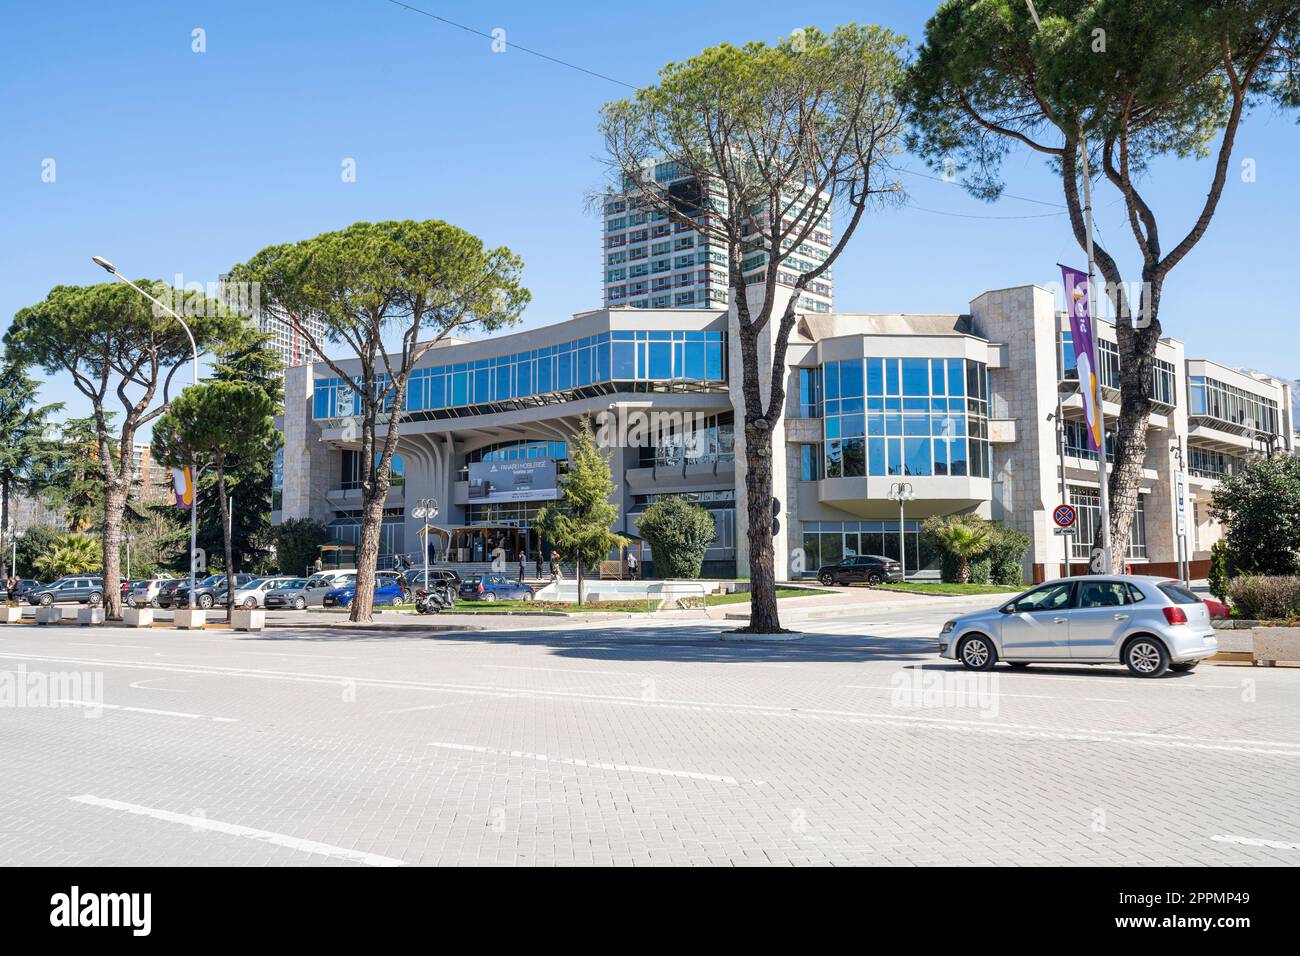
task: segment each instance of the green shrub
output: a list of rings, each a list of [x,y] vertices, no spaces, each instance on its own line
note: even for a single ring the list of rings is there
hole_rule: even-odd
[[[1300,577],[1288,576],[1245,575],[1234,578],[1229,588],[1229,598],[1243,618],[1261,620],[1287,618],[1300,615]]]
[[[310,519],[291,519],[284,522],[275,529],[276,562],[282,574],[293,575],[310,574],[311,569],[319,555],[319,547],[329,539],[329,531],[321,522]]]
[[[947,583],[961,583],[963,555],[959,552],[967,551],[968,584],[998,584],[1015,587],[1023,583],[1022,561],[1032,542],[1027,535],[999,523],[971,514],[932,517],[924,522],[922,529],[923,540],[939,553],[941,580]],[[968,533],[955,533],[958,527]]]
[[[1211,592],[1219,601],[1224,602],[1228,601],[1231,578],[1231,572],[1228,547],[1225,540],[1220,539],[1211,546],[1210,566],[1208,576],[1208,585]]]
[[[705,553],[716,537],[716,528],[712,517],[708,511],[678,495],[670,495],[656,501],[642,513],[637,523],[639,533],[650,544],[656,577],[693,579],[700,576]]]

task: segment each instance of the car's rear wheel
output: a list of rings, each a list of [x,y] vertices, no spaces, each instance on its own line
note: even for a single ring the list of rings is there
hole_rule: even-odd
[[[958,658],[966,669],[981,671],[990,669],[997,662],[997,654],[991,639],[984,635],[978,634],[967,637],[963,640],[958,650]]]
[[[1190,661],[1192,662],[1170,663],[1169,668],[1172,672],[1182,673],[1190,672],[1195,669],[1199,661]]]
[[[530,601],[534,600],[535,596],[535,592],[530,588],[525,590],[523,599],[526,601]]]
[[[397,607],[404,603],[405,603],[403,596],[399,594],[390,597],[388,602],[390,607]]]
[[[882,583],[884,579],[882,574],[878,572],[869,572],[866,577],[866,582],[869,587],[877,587]]]
[[[243,601],[243,607],[246,609],[253,609],[257,607],[257,598],[249,597]]]
[[[157,609],[161,607],[159,600],[155,597],[149,602],[151,607]]]
[[[486,602],[493,602],[496,600],[496,596],[494,592],[489,592],[482,593],[482,600]]]
[[[1130,671],[1137,676],[1146,678],[1160,676],[1168,670],[1170,665],[1168,652],[1158,639],[1146,636],[1139,636],[1128,643],[1125,647],[1123,657],[1124,662]]]
[[[99,592],[92,592],[88,598],[88,604],[92,607],[97,607],[103,602],[103,595]]]
[[[198,607],[203,610],[211,609],[214,603],[213,595],[207,594],[201,594],[198,598]]]

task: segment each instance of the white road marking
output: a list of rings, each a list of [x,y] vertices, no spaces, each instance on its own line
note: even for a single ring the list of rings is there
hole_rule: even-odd
[[[228,823],[203,817],[173,812],[86,794],[69,798],[74,802],[116,810],[200,829],[249,838],[303,852],[359,863],[370,866],[391,867],[406,865],[402,860],[340,847],[241,825]]]
[[[175,693],[187,693],[187,691],[179,689],[146,687],[145,685],[164,678],[153,678],[151,679],[145,679],[133,682],[129,684],[129,688],[153,691]]]
[[[1214,835],[1211,840],[1224,843],[1255,847],[1294,850],[1300,850],[1300,842],[1289,842],[1229,835]]]
[[[82,700],[68,699],[60,699],[56,703],[72,706],[94,709],[114,710],[146,714],[229,723],[238,722],[238,718],[210,716],[191,713],[95,702]]]
[[[258,670],[231,667],[159,664],[103,659],[86,659],[0,653],[0,659],[20,659],[73,663],[207,675],[334,685],[349,684],[360,686],[422,689],[473,695],[499,696],[503,694],[542,699],[570,699],[710,713],[748,714],[778,718],[811,719],[952,730],[1053,739],[1120,743],[1251,753],[1280,757],[1300,757],[1300,741],[1280,741],[1212,738],[1109,730],[1078,730],[1066,733],[1048,727],[1020,724],[996,724],[986,721],[962,721],[927,715],[902,715],[814,708],[674,699],[645,700],[641,697],[541,689],[524,690],[499,686],[415,681]]]
[[[556,668],[532,666],[485,664],[479,664],[475,666],[486,668],[564,673],[584,674],[602,676],[624,676],[637,677],[650,676],[644,672],[633,672]]]
[[[568,766],[709,781],[737,785],[742,782],[732,776],[642,766],[591,761],[578,758],[560,757],[514,750],[433,741],[429,746],[445,749],[532,760],[539,762],[562,764]],[[745,781],[761,785],[762,781]]]
[[[959,691],[955,689],[914,689],[907,685],[900,687],[877,685],[841,685],[848,689],[886,690],[891,691],[901,690],[908,693],[927,694],[937,691],[946,695],[954,695],[959,693],[963,696],[975,696],[965,691]],[[1054,700],[1059,698],[1049,695],[1037,695],[1009,694],[998,691],[990,691],[991,695],[997,697],[1011,697]]]
[[[151,649],[144,645],[128,645],[101,643],[68,642],[68,646],[92,647],[97,648],[142,649]]]

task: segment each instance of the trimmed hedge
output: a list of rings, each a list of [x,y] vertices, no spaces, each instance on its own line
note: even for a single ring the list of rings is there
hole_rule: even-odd
[[[1244,575],[1234,579],[1229,588],[1230,601],[1243,618],[1258,620],[1281,619],[1300,616],[1300,577],[1288,576]]]

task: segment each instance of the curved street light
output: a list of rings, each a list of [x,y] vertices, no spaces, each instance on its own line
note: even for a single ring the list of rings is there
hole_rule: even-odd
[[[912,484],[908,482],[896,482],[891,484],[888,496],[889,500],[897,500],[899,504],[899,530],[900,564],[904,581],[906,576],[905,529],[905,503],[915,497]]]
[[[174,318],[184,330],[189,340],[192,351],[192,385],[199,385],[199,359],[195,339],[189,327],[178,313],[134,283],[119,273],[113,263],[101,256],[91,256],[92,262],[107,271],[110,275],[126,284]],[[193,603],[196,581],[197,530],[197,505],[198,477],[197,473],[192,475],[194,485],[190,508],[191,514],[191,525],[190,584],[189,599]],[[229,575],[231,569],[226,569]]]

